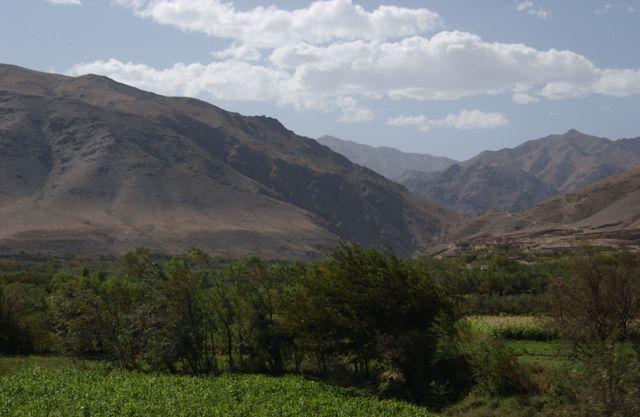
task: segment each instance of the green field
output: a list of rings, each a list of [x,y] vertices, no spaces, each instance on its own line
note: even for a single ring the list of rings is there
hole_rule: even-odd
[[[471,328],[473,331],[503,338],[509,340],[521,340],[552,341],[558,339],[559,336],[557,331],[553,326],[551,320],[547,318],[528,316],[472,316],[467,318]]]
[[[466,318],[472,331],[481,335],[497,337],[505,340],[505,344],[516,354],[521,363],[552,369],[557,369],[566,364],[567,357],[562,345],[557,339],[557,332],[551,327],[548,319],[526,316],[474,316]]]
[[[195,377],[145,374],[121,371],[111,371],[94,363],[71,363],[63,358],[0,358],[0,416],[23,417],[100,417],[104,416],[133,417],[163,416],[180,417],[192,416],[247,417],[284,417],[302,416],[333,417],[434,416],[421,408],[400,401],[382,400],[353,393],[347,390],[293,376],[271,377],[256,375],[227,375],[215,377]]]

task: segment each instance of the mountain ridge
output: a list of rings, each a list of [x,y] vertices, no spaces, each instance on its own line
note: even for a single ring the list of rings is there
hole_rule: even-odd
[[[565,133],[527,141],[515,148],[505,148],[495,151],[483,151],[475,157],[457,164],[460,168],[454,174],[451,170],[425,175],[418,172],[409,173],[401,177],[401,183],[413,192],[432,202],[437,203],[466,214],[478,215],[492,209],[511,212],[518,212],[534,205],[550,197],[576,189],[640,165],[640,138],[615,141],[585,134],[572,129]],[[509,180],[495,181],[491,183],[480,184],[476,181],[468,183],[466,187],[461,186],[461,182],[466,178],[472,177],[479,164],[501,170],[511,172]],[[456,195],[445,197],[440,189],[457,190]],[[509,195],[504,199],[487,199],[486,195]]]
[[[458,161],[445,157],[426,154],[404,152],[394,148],[385,146],[376,147],[338,138],[328,135],[315,139],[320,143],[343,155],[353,162],[366,167],[392,180],[396,180],[407,171],[414,170],[425,172],[435,172],[444,169]]]
[[[493,212],[465,221],[450,229],[442,240],[449,247],[484,247],[498,245],[516,246],[528,250],[548,250],[556,248],[569,248],[585,244],[608,246],[622,246],[640,249],[640,166],[619,174],[614,175],[579,189],[550,198],[520,213],[516,214]],[[443,246],[439,245],[439,250],[443,250]]]
[[[196,99],[156,95],[95,75],[72,77],[44,73],[0,64],[0,252],[31,251],[93,253],[120,253],[142,243],[162,252],[179,252],[191,244],[224,256],[255,254],[276,258],[316,256],[325,247],[341,237],[368,246],[384,246],[406,256],[437,235],[459,215],[417,199],[404,188],[368,170],[308,138],[297,136],[276,120],[263,116],[240,116]]]

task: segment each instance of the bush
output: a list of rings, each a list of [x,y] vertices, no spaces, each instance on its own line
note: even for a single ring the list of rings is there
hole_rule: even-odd
[[[516,355],[499,340],[494,338],[487,338],[483,340],[477,340],[470,346],[470,354],[473,372],[479,390],[487,395],[504,397],[516,395],[528,395],[536,393],[538,389],[532,378],[530,369],[518,362]]]
[[[559,331],[552,321],[548,319],[524,316],[474,316],[468,318],[471,328],[478,333],[509,340],[551,341],[559,339]]]

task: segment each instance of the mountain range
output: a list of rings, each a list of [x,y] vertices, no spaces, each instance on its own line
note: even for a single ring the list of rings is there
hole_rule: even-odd
[[[395,180],[399,178],[408,171],[413,170],[427,173],[440,171],[450,166],[458,161],[449,158],[429,155],[430,154],[407,153],[391,147],[375,147],[337,138],[332,136],[323,136],[317,139],[318,142],[345,156],[353,162],[368,168],[390,179]]]
[[[316,257],[324,247],[341,238],[368,246],[388,247],[406,256],[442,232],[447,225],[462,217],[414,196],[406,188],[360,166],[311,139],[298,136],[276,120],[265,116],[250,117],[226,111],[196,99],[166,97],[135,89],[101,76],[89,75],[76,78],[33,71],[10,65],[0,65],[0,253],[32,252],[89,254],[120,253],[142,244],[160,252],[176,253],[193,244],[222,257],[254,254],[275,258]]]
[[[461,213],[476,216],[491,210],[518,212],[556,195],[573,190],[640,165],[640,138],[614,140],[588,135],[573,129],[565,133],[528,141],[514,148],[483,152],[464,162],[452,162],[442,170],[416,168],[415,164],[406,163],[402,165],[399,158],[390,158],[394,163],[394,172],[405,171],[398,176],[389,177],[404,185],[411,191],[428,201],[439,204]],[[339,153],[342,148],[331,142],[330,146]],[[363,164],[375,170],[365,157]],[[425,154],[424,158],[434,158]],[[379,161],[376,165],[385,165]],[[350,153],[345,153],[348,158]]]
[[[640,167],[638,167],[542,202],[529,209],[517,214],[494,212],[467,220],[448,230],[447,235],[440,240],[444,245],[434,245],[431,250],[442,250],[446,246],[474,247],[501,244],[515,245],[528,250],[552,249],[560,247],[571,247],[581,244],[640,246]]]
[[[318,141],[296,135],[276,120],[265,116],[243,116],[195,99],[156,95],[95,75],[71,77],[33,71],[10,65],[0,65],[0,256],[22,252],[79,255],[120,254],[142,244],[157,252],[173,254],[195,245],[218,257],[257,255],[272,259],[316,257],[341,238],[369,247],[391,248],[398,256],[441,252],[455,248],[508,242],[534,249],[573,245],[578,240],[607,244],[640,244],[640,138],[613,141],[573,131],[528,142],[509,150],[487,151],[465,162],[359,145],[328,138]],[[366,160],[367,169],[318,142],[334,147],[345,145]],[[374,172],[374,168],[397,177],[406,187]]]

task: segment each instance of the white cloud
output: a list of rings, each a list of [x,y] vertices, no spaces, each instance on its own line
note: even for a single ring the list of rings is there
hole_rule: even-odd
[[[476,35],[462,32],[441,32],[431,38],[413,37],[396,42],[358,41],[343,42],[320,46],[306,44],[290,45],[276,49],[268,58],[273,67],[292,71],[295,82],[307,89],[322,92],[347,92],[351,95],[389,96],[396,99],[449,100],[478,95],[488,95],[506,92],[524,93],[530,90],[529,95],[556,99],[595,93],[618,96],[635,94],[640,85],[637,70],[599,69],[585,57],[574,52],[554,50],[540,51],[522,44],[486,42]]]
[[[458,113],[450,113],[443,118],[430,120],[423,116],[399,116],[387,119],[387,124],[394,126],[413,126],[423,131],[428,131],[434,128],[451,128],[464,130],[481,129],[487,129],[505,126],[508,122],[507,117],[501,113],[484,112],[479,110],[464,110]]]
[[[227,49],[220,51],[212,53],[213,56],[220,59],[228,59],[242,61],[256,61],[261,59],[262,55],[259,50],[243,45],[234,44]]]
[[[534,103],[539,101],[539,99],[530,95],[526,93],[525,93],[517,92],[519,93],[514,93],[512,97],[512,101],[515,103],[523,105]]]
[[[551,13],[548,11],[535,5],[532,0],[526,0],[522,1],[518,1],[516,6],[516,10],[527,13],[534,16],[545,19],[551,16]]]
[[[397,39],[422,33],[442,27],[442,22],[438,14],[424,8],[414,9],[383,5],[370,12],[348,0],[326,0],[313,2],[306,7],[293,10],[285,10],[275,6],[265,7],[260,6],[246,11],[237,10],[233,3],[220,0],[115,0],[116,3],[133,9],[136,15],[184,30],[204,33],[211,36],[235,40],[253,47],[271,48],[290,43],[306,42],[320,44],[341,40],[363,39],[368,40],[380,40]]]
[[[421,126],[426,124],[427,120],[425,116],[419,115],[421,116],[399,116],[390,118],[387,120],[387,124],[393,126],[401,127],[408,126]]]
[[[338,119],[339,122],[346,123],[360,123],[370,121],[374,118],[373,112],[361,106],[359,102],[352,97],[343,97],[338,99],[337,103],[342,113]]]
[[[471,129],[487,129],[505,126],[508,122],[508,120],[504,114],[498,113],[489,113],[477,110],[464,110],[457,114],[449,113],[445,118],[436,120],[430,122],[430,125],[436,127],[447,127],[466,130]]]
[[[206,94],[218,99],[262,101],[273,101],[283,103],[293,103],[283,92],[289,91],[287,85],[290,77],[288,73],[271,68],[251,64],[246,62],[232,61],[216,62],[206,65],[196,63],[187,65],[179,63],[169,68],[160,70],[143,64],[125,63],[112,59],[111,60],[77,64],[67,72],[71,75],[79,75],[91,73],[103,75],[124,83],[143,89],[153,91],[161,94],[195,96]]]
[[[286,44],[271,51],[265,60],[260,58],[260,52],[245,44],[235,44],[230,48],[215,55],[220,61],[209,63],[176,64],[170,68],[158,69],[146,65],[109,60],[76,65],[68,72],[73,75],[94,72],[145,89],[172,95],[205,95],[214,99],[252,100],[290,104],[298,108],[311,108],[327,111],[340,111],[340,121],[365,121],[373,118],[373,113],[361,104],[366,100],[378,100],[386,97],[397,100],[449,100],[482,95],[510,94],[514,102],[524,104],[543,99],[559,100],[595,94],[618,97],[640,94],[640,71],[633,69],[600,69],[583,56],[574,52],[555,50],[541,51],[522,44],[487,42],[470,33],[445,31],[428,38],[416,36],[391,42],[357,40],[336,42],[325,45],[313,45],[308,43]]]
[[[56,5],[82,5],[81,0],[45,0],[49,3]]]

